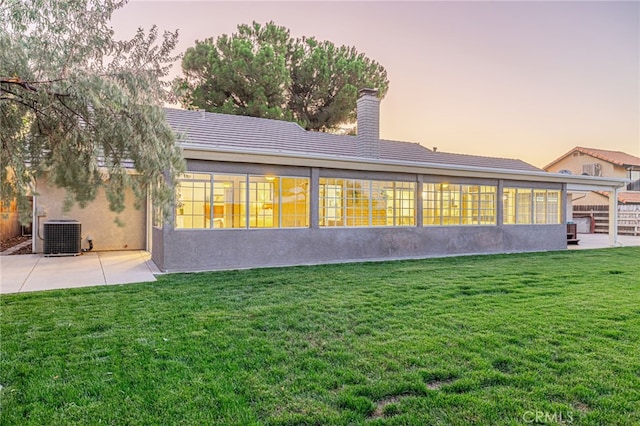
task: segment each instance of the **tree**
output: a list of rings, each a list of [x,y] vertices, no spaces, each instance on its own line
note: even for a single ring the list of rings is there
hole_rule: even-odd
[[[108,25],[112,13],[126,4],[126,0],[0,0],[0,20],[4,23],[0,29],[0,122],[2,201],[17,200],[23,223],[29,221],[28,196],[34,179],[47,174],[52,183],[67,190],[67,206],[77,202],[82,208],[95,198],[98,188],[104,187],[112,210],[120,213],[124,208],[124,188],[132,187],[139,205],[151,189],[153,199],[168,212],[174,196],[173,177],[184,167],[174,134],[168,125],[161,107],[167,96],[167,83],[161,82],[175,58],[170,55],[177,42],[177,32],[165,32],[160,42],[155,25],[148,33],[139,28],[133,39],[126,41],[113,40],[113,31]],[[137,173],[129,173],[131,164]]]
[[[292,38],[288,29],[270,22],[264,25],[253,22],[252,26],[239,24],[237,33],[199,41],[185,52],[182,62],[183,77],[175,80],[180,102],[186,108],[200,108],[208,111],[296,121],[307,130],[331,131],[355,121],[355,108],[359,89],[366,87],[378,88],[380,98],[386,94],[389,85],[385,69],[380,65],[352,47],[343,46],[339,47],[328,41],[318,41],[312,37]]]

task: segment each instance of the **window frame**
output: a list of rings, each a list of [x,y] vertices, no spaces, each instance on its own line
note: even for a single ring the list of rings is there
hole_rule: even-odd
[[[503,188],[503,225],[557,225],[563,223],[562,216],[562,190],[556,189],[543,188],[515,187],[510,186]],[[526,204],[526,209],[523,213],[522,209]]]
[[[320,176],[318,182],[319,187],[318,196],[318,226],[323,229],[334,228],[370,228],[393,227],[416,227],[416,202],[417,182],[407,180],[364,179]],[[412,196],[408,198],[411,205],[408,209],[401,206],[402,202],[407,200],[398,197],[399,194],[406,194],[412,191]],[[357,200],[364,201],[364,207],[355,205]],[[411,217],[399,213],[407,210],[411,212]],[[366,197],[355,197],[357,190]],[[383,216],[376,213],[380,210],[384,211]],[[380,202],[384,203],[384,208],[380,207]],[[341,195],[330,196],[337,193]],[[353,211],[349,215],[349,209]],[[393,194],[389,197],[389,192]],[[331,211],[332,215],[327,213]]]
[[[310,227],[310,178],[305,176],[298,176],[263,174],[254,173],[198,172],[189,171],[177,177],[178,185],[182,182],[206,182],[209,186],[209,227],[186,227],[175,224],[174,229],[179,231],[192,230],[244,230],[267,229],[302,229]],[[277,206],[278,214],[271,217],[273,226],[256,226],[260,219],[256,216],[256,224],[252,224],[253,216],[251,212],[252,204],[251,198],[252,184],[270,182],[277,182],[277,189],[272,185],[271,205],[273,210]],[[283,205],[282,182],[286,179],[292,179],[304,183],[304,198],[305,202],[304,213],[293,213],[294,223],[300,223],[299,219],[303,217],[304,226],[283,226]],[[219,182],[223,176],[235,177],[231,180],[233,187],[232,194],[238,193],[237,197],[233,195],[231,204],[239,206],[237,213],[233,211],[229,214],[225,213],[223,218],[217,218],[216,213],[216,197],[220,196],[217,192]],[[239,223],[239,226],[216,226],[216,220],[225,221],[230,214],[232,224]],[[202,176],[207,175],[209,179],[189,179],[189,175],[194,176],[198,175]],[[174,213],[177,218],[185,215],[178,215],[178,201]],[[224,205],[230,203],[225,198],[220,202]],[[264,178],[264,182],[260,182],[260,178]],[[180,198],[176,192],[176,200]],[[228,181],[223,181],[223,185]]]
[[[497,216],[498,206],[497,195],[498,189],[497,185],[473,183],[425,182],[422,189],[422,199],[423,227],[444,226],[497,226]],[[486,208],[488,203],[491,208]]]

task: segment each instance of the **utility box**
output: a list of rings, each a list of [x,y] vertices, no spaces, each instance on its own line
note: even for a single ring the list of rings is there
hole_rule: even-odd
[[[73,256],[81,254],[81,223],[76,220],[51,220],[44,223],[44,256]]]

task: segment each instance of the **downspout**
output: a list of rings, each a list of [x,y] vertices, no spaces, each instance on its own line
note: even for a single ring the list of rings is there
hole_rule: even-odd
[[[37,238],[39,235],[39,219],[37,215],[37,182],[34,178],[34,186],[32,194],[32,253],[36,253]]]
[[[146,206],[146,223],[145,244],[145,248],[147,252],[152,253],[152,240],[153,218],[153,208],[151,194],[151,189],[147,187]]]
[[[609,202],[609,244],[612,248],[618,245],[618,198],[619,187],[613,187],[610,193]]]

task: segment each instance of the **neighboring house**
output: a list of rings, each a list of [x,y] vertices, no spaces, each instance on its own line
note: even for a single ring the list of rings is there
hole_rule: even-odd
[[[172,109],[166,109],[168,123],[179,133],[188,171],[179,179],[175,216],[171,218],[152,217],[150,205],[138,212],[129,207],[123,217],[127,228],[118,234],[108,220],[84,224],[91,219],[91,212],[80,218],[78,208],[65,216],[82,220],[83,245],[88,234],[92,235],[96,249],[146,248],[152,252],[152,258],[162,271],[191,271],[423,257],[463,254],[557,250],[566,248],[565,201],[569,187],[577,186],[609,192],[623,185],[623,180],[548,173],[519,160],[434,152],[418,144],[379,139],[379,100],[374,91],[363,90],[357,104],[358,135],[350,136],[306,131],[295,123],[241,116]],[[101,200],[86,209],[110,215]],[[56,218],[51,214],[56,196],[48,199],[48,218]],[[36,212],[45,195],[36,200]]]
[[[575,147],[543,168],[547,171],[552,173],[569,172],[574,175],[603,176],[601,177],[625,178],[631,181],[626,188],[619,191],[619,202],[623,203],[630,199],[637,199],[638,195],[633,193],[640,190],[640,158],[623,152],[581,147]],[[573,205],[606,205],[608,201],[608,194],[603,198],[603,193],[590,192],[574,196]]]
[[[620,233],[631,235],[640,235],[640,158],[623,152],[581,147],[576,147],[544,167],[549,172],[620,178],[625,178],[630,182],[617,193],[617,211]],[[571,199],[573,220],[579,224],[579,232],[587,232],[608,233],[609,219],[610,191],[578,191],[571,194]]]

